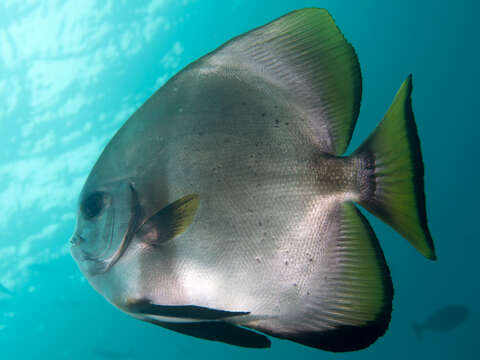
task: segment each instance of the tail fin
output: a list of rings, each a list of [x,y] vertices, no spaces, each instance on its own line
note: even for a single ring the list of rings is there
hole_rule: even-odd
[[[416,337],[420,339],[422,337],[422,333],[423,333],[421,325],[414,322],[412,325],[414,332],[416,336]]]
[[[410,75],[404,82],[396,95],[392,104],[381,122],[370,136],[355,152],[353,156],[360,157],[367,166],[366,171],[369,175],[368,183],[362,194],[361,205],[391,226],[403,236],[421,253],[426,257],[432,260],[436,259],[433,242],[427,224],[424,189],[424,170],[419,140],[411,104],[412,79]]]

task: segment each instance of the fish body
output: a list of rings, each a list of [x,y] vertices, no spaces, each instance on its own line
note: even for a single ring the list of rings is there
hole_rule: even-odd
[[[367,347],[386,331],[390,318],[393,289],[387,264],[371,226],[353,203],[362,205],[398,230],[426,257],[435,257],[425,215],[422,160],[410,101],[411,77],[405,81],[380,126],[352,156],[342,156],[348,146],[359,111],[361,92],[361,77],[356,54],[324,9],[306,9],[291,13],[271,23],[240,36],[186,67],[153,95],[118,131],[97,161],[82,190],[76,229],[71,241],[73,256],[92,286],[111,303],[132,316],[189,335],[249,347],[268,347],[269,339],[249,329],[330,351],[349,351]],[[405,176],[391,177],[392,169]],[[401,154],[392,157],[392,147]]]
[[[433,313],[423,322],[418,324],[414,323],[413,326],[416,335],[420,337],[425,331],[448,331],[452,330],[456,328],[465,322],[468,318],[470,314],[469,308],[464,305],[451,304],[444,307],[438,310]]]

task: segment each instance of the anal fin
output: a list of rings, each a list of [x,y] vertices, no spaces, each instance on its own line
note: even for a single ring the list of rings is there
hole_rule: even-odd
[[[285,319],[274,319],[245,324],[246,326],[270,335],[324,350],[335,352],[343,352],[359,350],[369,346],[385,333],[391,318],[393,287],[388,267],[377,239],[370,225],[354,204],[348,202],[337,205],[329,211],[327,221],[330,225],[319,236],[322,256],[318,261],[319,265],[308,289],[308,294],[300,300],[297,312],[285,314]]]

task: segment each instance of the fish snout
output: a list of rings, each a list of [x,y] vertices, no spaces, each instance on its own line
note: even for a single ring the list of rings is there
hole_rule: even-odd
[[[75,247],[80,245],[81,244],[85,242],[85,239],[79,235],[78,234],[74,234],[70,239],[70,243],[71,247]]]

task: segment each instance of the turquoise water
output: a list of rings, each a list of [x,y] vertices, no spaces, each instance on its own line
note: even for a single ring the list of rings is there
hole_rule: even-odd
[[[0,288],[0,359],[63,359],[232,358],[332,358],[371,359],[472,358],[478,312],[479,291],[475,259],[480,250],[477,222],[477,139],[479,64],[477,15],[480,5],[472,1],[401,1],[393,5],[384,1],[253,1],[161,0],[129,2],[125,1],[6,1],[0,3],[0,137],[2,148],[0,155],[0,283],[6,289]],[[395,285],[394,311],[388,332],[368,349],[353,353],[337,355],[273,338],[270,350],[250,350],[180,335],[126,316],[110,305],[90,287],[69,255],[68,242],[74,226],[77,196],[94,162],[107,142],[133,111],[170,77],[187,64],[234,36],[267,22],[292,10],[311,6],[327,8],[358,53],[364,81],[361,113],[350,149],[355,149],[379,122],[404,78],[412,72],[414,84],[413,104],[425,162],[427,211],[438,257],[437,263],[426,260],[390,228],[368,215],[383,248]],[[470,311],[466,320],[451,330],[425,332],[422,338],[415,337],[412,322],[422,322],[437,310],[449,304],[464,304]]]

